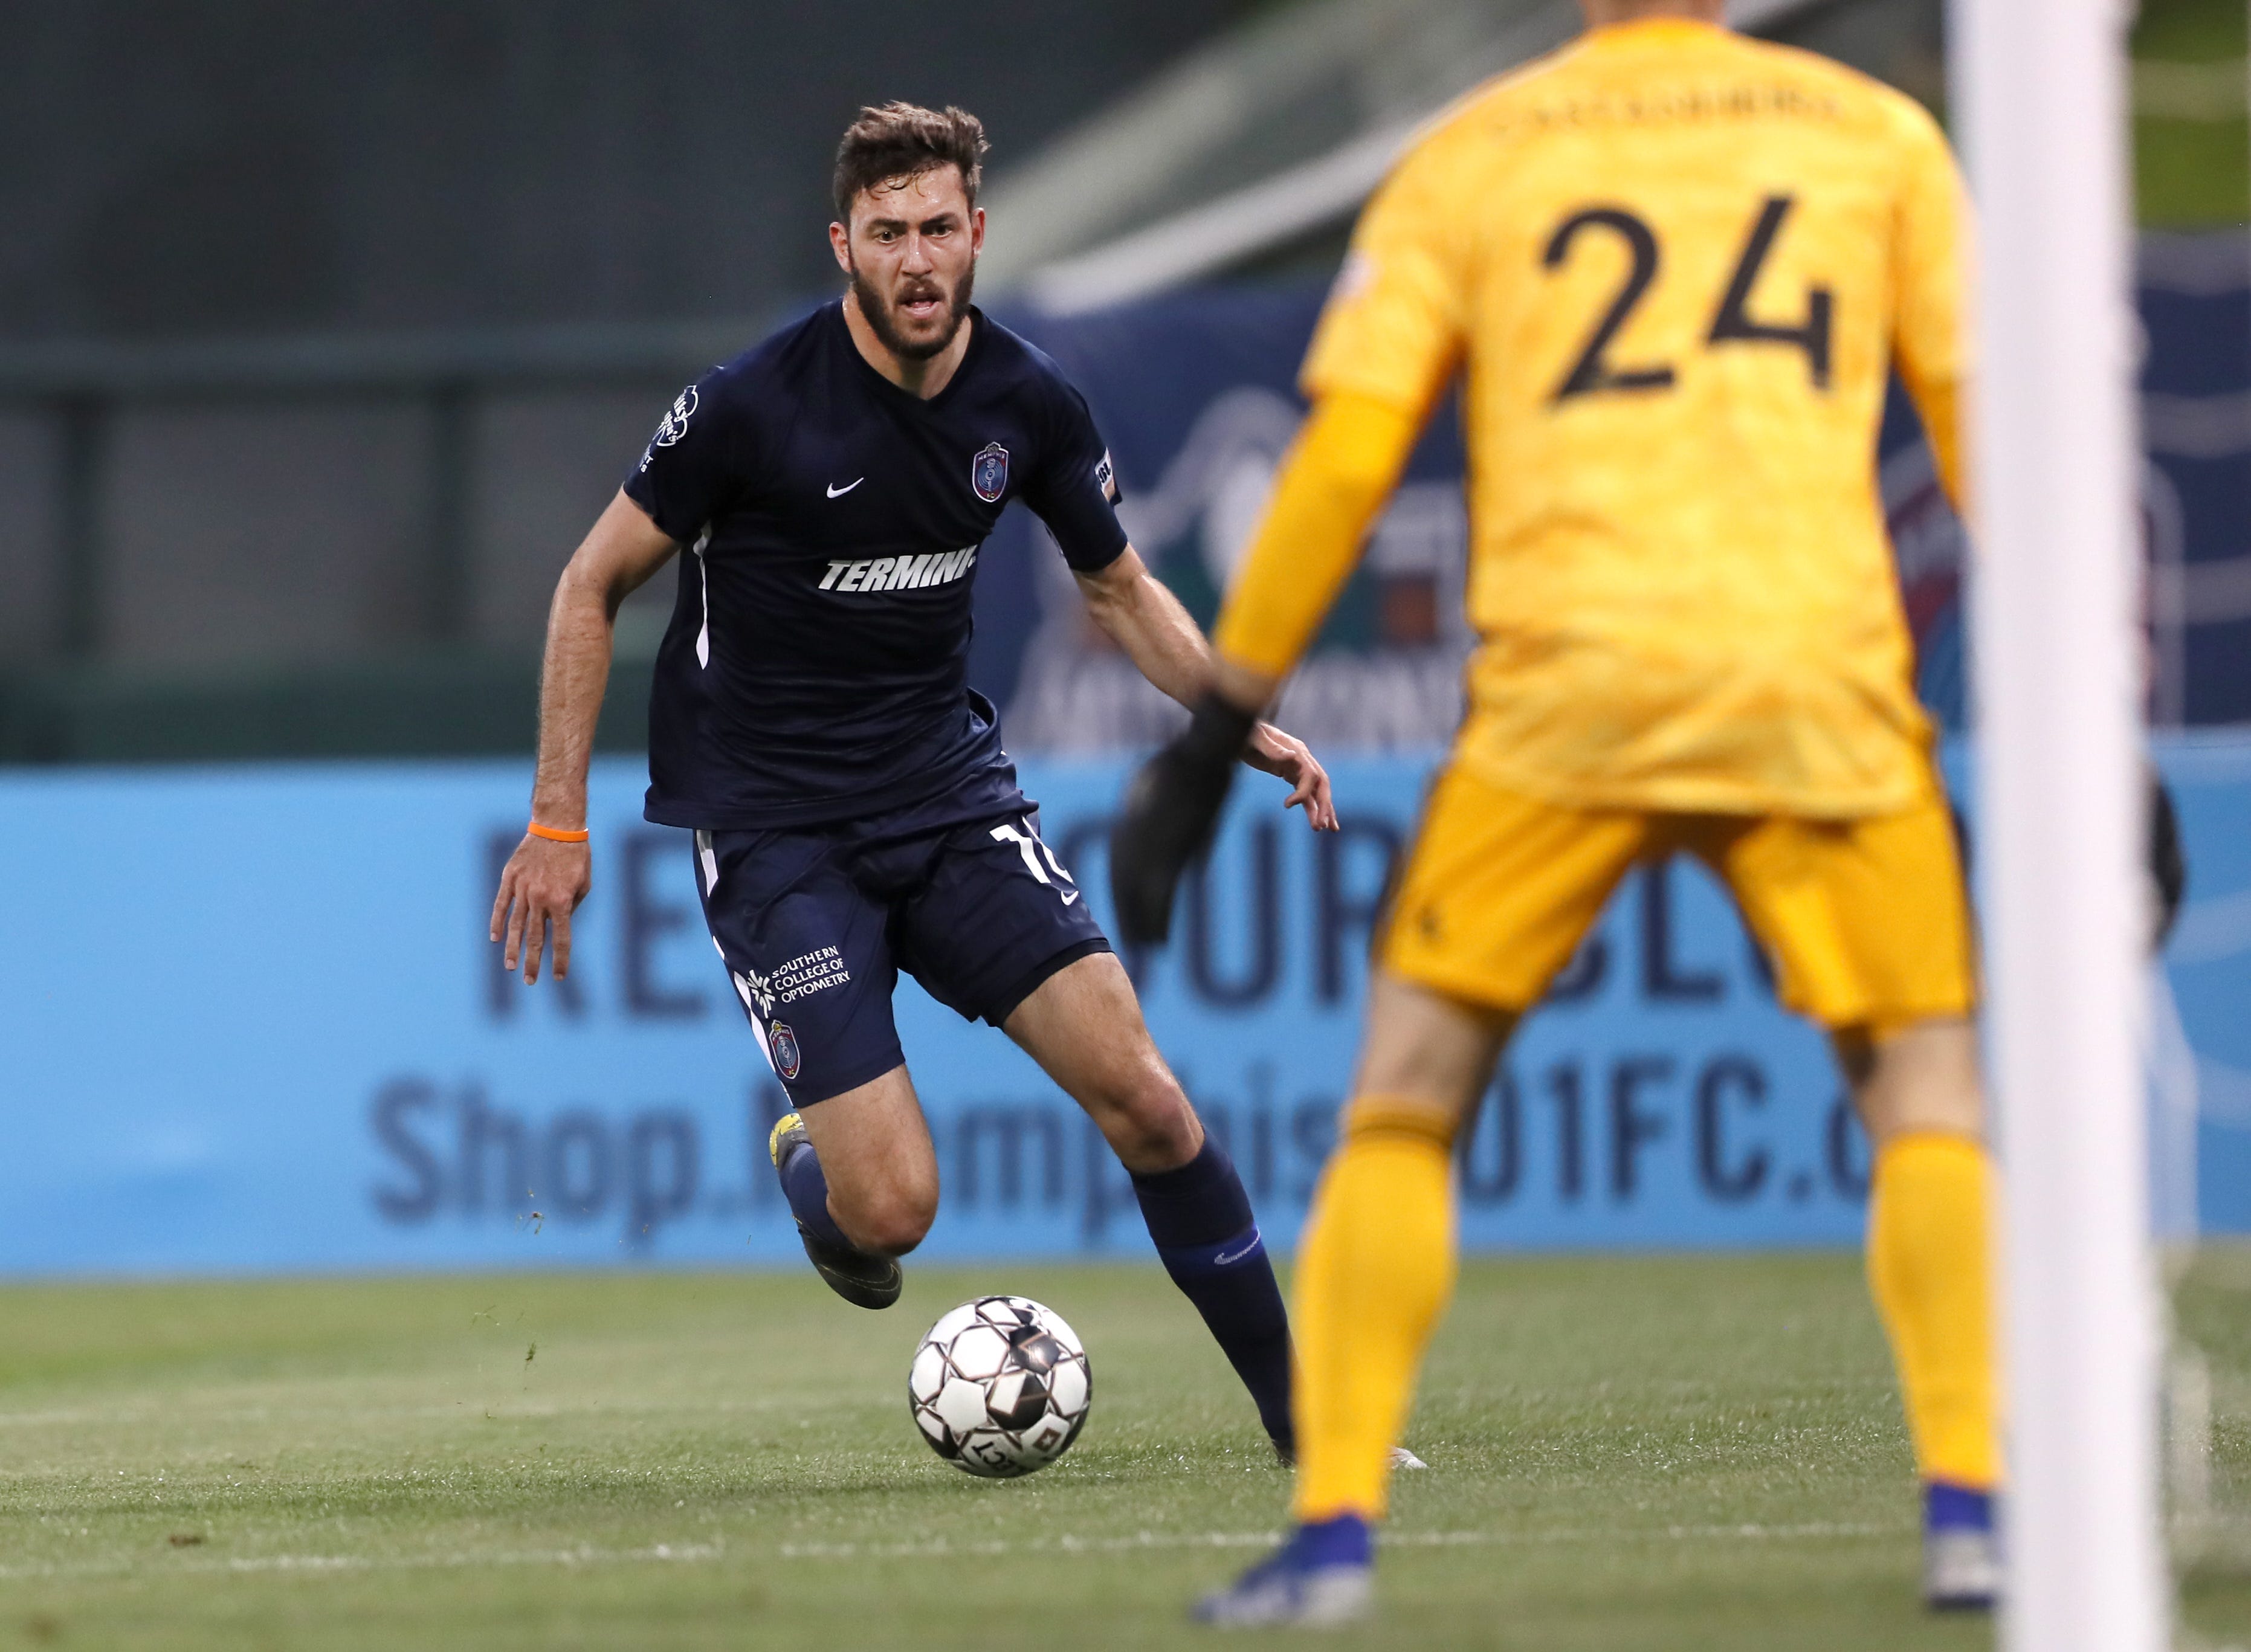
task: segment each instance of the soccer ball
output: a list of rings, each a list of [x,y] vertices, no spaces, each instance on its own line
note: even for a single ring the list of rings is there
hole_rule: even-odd
[[[1050,1310],[1023,1296],[991,1296],[962,1304],[942,1317],[922,1340],[910,1368],[908,1386],[911,1411],[920,1433],[940,1456],[966,1472],[984,1477],[1013,1477],[1032,1473],[1059,1458],[1078,1435],[1091,1405],[1091,1368],[1082,1344],[1070,1326]]]

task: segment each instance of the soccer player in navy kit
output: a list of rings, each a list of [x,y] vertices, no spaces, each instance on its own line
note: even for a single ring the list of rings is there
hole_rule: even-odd
[[[713,939],[761,1044],[798,1109],[776,1126],[772,1156],[811,1260],[836,1292],[862,1307],[888,1307],[938,1206],[937,1160],[891,1020],[899,967],[960,1014],[999,1026],[1086,1110],[1126,1166],[1158,1252],[1250,1389],[1268,1433],[1288,1457],[1290,1348],[1285,1309],[1240,1179],[1152,1044],[1127,978],[1016,784],[991,704],[966,686],[972,586],[980,546],[1015,497],[1040,515],[1077,577],[1092,617],[1160,690],[1190,697],[1212,669],[1202,633],[1132,549],[1114,511],[1119,487],[1085,404],[1050,360],[969,305],[985,216],[976,204],[983,128],[970,114],[895,104],[863,111],[838,149],[831,239],[848,293],[689,386],[564,573],[550,615],[531,827],[503,872],[491,926],[510,967],[536,980],[549,927],[556,974],[568,971],[571,915],[591,888],[585,781],[619,603],[684,546],[677,601],[655,665],[647,818],[694,831],[695,874]],[[1335,829],[1326,775],[1301,743],[1259,724],[1244,760],[1285,780],[1314,829]]]

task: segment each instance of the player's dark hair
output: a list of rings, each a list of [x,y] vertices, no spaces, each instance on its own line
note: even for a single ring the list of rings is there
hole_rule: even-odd
[[[894,100],[879,107],[865,107],[843,135],[837,150],[833,177],[833,198],[838,220],[848,225],[852,202],[861,191],[949,164],[959,168],[970,206],[976,205],[981,175],[981,157],[989,148],[980,119],[952,105],[941,111]]]

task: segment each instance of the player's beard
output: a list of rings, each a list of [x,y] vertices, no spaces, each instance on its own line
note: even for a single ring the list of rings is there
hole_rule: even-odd
[[[910,340],[895,322],[891,304],[882,296],[855,266],[851,272],[851,287],[860,312],[885,349],[904,360],[928,360],[950,347],[967,314],[971,302],[975,271],[973,261],[965,271],[952,294],[943,329],[930,340]],[[936,287],[934,282],[918,283],[918,291]]]

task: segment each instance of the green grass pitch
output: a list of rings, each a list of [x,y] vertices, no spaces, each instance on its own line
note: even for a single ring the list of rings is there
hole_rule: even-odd
[[[1177,1647],[1197,1642],[1181,1618],[1188,1600],[1263,1551],[1286,1496],[1246,1402],[1190,1311],[1153,1268],[911,1267],[903,1304],[875,1315],[841,1305],[808,1275],[650,1274],[0,1289],[0,1647],[369,1649]],[[1883,1349],[1852,1256],[1472,1261],[1436,1350],[1409,1441],[1433,1466],[1404,1480],[1382,1569],[1380,1622],[1323,1644],[1896,1652],[1990,1645],[1983,1623],[1926,1619],[1913,1604],[1916,1544],[1908,1456]],[[1087,1340],[1097,1379],[1092,1420],[1070,1457],[1027,1482],[973,1482],[929,1454],[905,1414],[904,1371],[924,1325],[959,1298],[992,1289],[1030,1293],[1063,1311]],[[2251,1255],[2219,1253],[2180,1291],[2179,1319],[2213,1361],[2218,1503],[2240,1509],[2251,1483]],[[2195,1645],[2251,1642],[2251,1580],[2241,1526],[2204,1526],[2187,1593]]]

